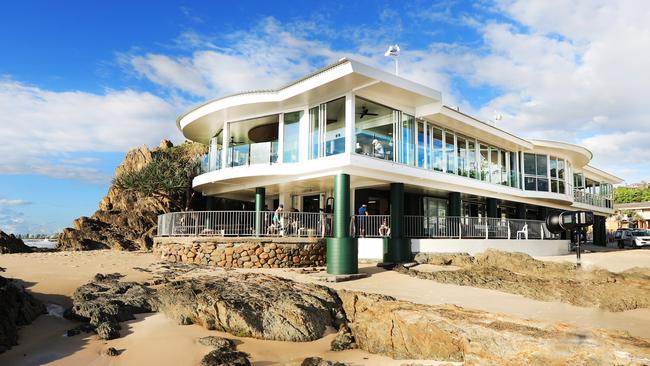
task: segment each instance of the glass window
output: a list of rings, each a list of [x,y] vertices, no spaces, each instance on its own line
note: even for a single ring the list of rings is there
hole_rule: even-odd
[[[508,161],[507,152],[502,150],[500,152],[500,163],[499,163],[501,171],[501,180],[500,184],[504,185],[508,185],[508,168],[507,159]]]
[[[271,115],[239,121],[229,123],[228,128],[229,135],[228,140],[229,144],[227,152],[227,166],[231,167],[252,164],[268,164],[277,162],[277,144],[279,128],[279,114]]]
[[[324,124],[325,126],[324,136],[325,150],[325,156],[328,156],[338,154],[345,152],[345,98],[343,97],[326,103],[325,108],[325,113],[326,119]]]
[[[490,147],[490,169],[491,175],[490,182],[497,184],[501,183],[501,170],[499,164],[499,150],[494,148]]]
[[[425,136],[424,125],[420,120],[417,124],[417,141],[418,145],[417,152],[417,167],[425,167],[424,162],[425,164],[425,159],[424,152],[426,147],[425,144]]]
[[[468,146],[467,157],[467,164],[469,176],[471,178],[477,179],[477,173],[476,154],[476,150],[475,141],[468,138],[467,142]]]
[[[480,166],[480,177],[482,181],[489,181],[489,155],[488,148],[486,145],[480,144],[479,164]]]
[[[283,162],[297,162],[299,159],[299,123],[303,113],[302,111],[298,111],[284,114],[283,145]]]
[[[430,150],[432,150],[432,159],[430,162],[430,168],[437,171],[443,171],[443,151],[442,130],[438,128],[431,126],[430,133],[431,146]]]
[[[467,156],[467,152],[466,139],[457,135],[457,148],[456,152],[457,152],[456,156],[458,169],[457,168],[458,175],[466,176],[467,174],[466,162]]]
[[[309,159],[314,159],[320,157],[319,138],[319,115],[320,107],[314,107],[309,110]]]
[[[445,131],[445,142],[446,164],[446,169],[447,173],[456,173],[455,164],[455,157],[454,136],[453,132]]]
[[[509,160],[510,166],[509,174],[510,178],[509,185],[512,187],[519,187],[519,182],[518,184],[519,176],[519,172],[517,162],[518,154],[514,152],[510,152],[509,155],[510,154]]]
[[[415,118],[405,113],[402,113],[402,150],[400,162],[404,164],[411,165],[415,165],[414,153],[415,155],[415,144],[414,140],[415,126]]]
[[[548,167],[549,168],[547,155],[534,154],[524,153],[524,187],[526,190],[549,191]],[[550,166],[554,166],[552,162]]]
[[[359,154],[370,156],[381,159],[393,160],[394,156],[394,141],[393,137],[394,125],[394,112],[391,108],[366,100],[362,98],[356,97],[355,104],[356,111],[355,116],[356,140],[355,152]]]

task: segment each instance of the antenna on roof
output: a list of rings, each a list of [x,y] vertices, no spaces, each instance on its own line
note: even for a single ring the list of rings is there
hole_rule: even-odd
[[[398,64],[398,58],[400,54],[400,50],[399,46],[396,44],[394,45],[390,45],[384,55],[387,57],[391,57],[394,59],[395,65],[395,75],[399,75]]]

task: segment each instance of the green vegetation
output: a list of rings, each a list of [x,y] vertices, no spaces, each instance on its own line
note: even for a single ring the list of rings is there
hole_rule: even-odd
[[[152,150],[152,161],[139,170],[126,171],[113,179],[113,183],[116,188],[126,191],[137,192],[145,196],[163,199],[170,203],[172,209],[189,209],[195,192],[192,188],[192,180],[197,174],[199,167],[198,157],[205,153],[205,145],[187,143],[175,147]]]
[[[642,187],[619,187],[615,188],[614,193],[614,203],[626,203],[637,202],[650,201],[650,186],[646,186]]]

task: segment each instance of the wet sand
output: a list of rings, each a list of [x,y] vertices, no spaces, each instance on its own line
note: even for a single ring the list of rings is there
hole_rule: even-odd
[[[51,316],[41,316],[31,325],[24,327],[19,334],[19,345],[0,356],[0,365],[134,365],[147,364],[170,365],[196,365],[209,348],[196,343],[197,337],[220,334],[197,326],[178,326],[161,314],[147,314],[123,325],[124,338],[108,341],[99,340],[95,335],[62,336],[66,330],[74,327],[77,323]],[[650,309],[640,309],[618,313],[613,313],[591,308],[584,308],[556,302],[544,302],[492,290],[442,284],[380,269],[370,264],[363,264],[360,270],[372,274],[368,278],[347,282],[326,284],[334,288],[385,294],[401,299],[424,304],[453,304],[465,307],[551,322],[569,322],[586,327],[601,327],[627,331],[634,335],[650,339]],[[118,272],[126,275],[125,280],[143,281],[151,278],[151,273],[137,268],[153,268],[157,262],[151,253],[132,253],[105,251],[87,252],[43,253],[0,255],[0,267],[6,267],[5,277],[19,278],[41,300],[69,307],[71,295],[77,287],[87,282],[98,272],[105,273]],[[298,343],[255,340],[222,334],[238,341],[240,350],[250,353],[254,365],[298,365],[305,357],[316,356],[357,365],[401,365],[408,362],[403,360],[396,361],[359,350],[336,352],[329,351],[330,334],[314,342]],[[650,251],[626,251],[613,253],[590,253],[583,256],[584,261],[620,270],[642,265],[650,268]],[[325,284],[314,275],[295,270],[273,269],[265,272],[297,280]],[[109,357],[103,354],[109,346],[123,351],[119,357]],[[209,274],[223,269],[198,269],[190,275]],[[574,255],[550,258],[550,260],[574,260]],[[418,361],[423,364],[437,363]]]

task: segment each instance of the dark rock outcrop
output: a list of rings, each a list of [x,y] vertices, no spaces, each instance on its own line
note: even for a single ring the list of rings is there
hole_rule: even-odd
[[[8,234],[0,230],[0,254],[13,253],[28,253],[33,251],[29,246],[25,245],[23,241],[12,234]]]
[[[135,319],[134,314],[151,312],[156,310],[156,302],[155,291],[148,287],[134,282],[122,282],[118,280],[121,276],[117,274],[105,275],[97,274],[92,282],[78,288],[73,294],[73,305],[67,315],[86,321],[93,325],[98,336],[103,339],[114,339],[120,336],[120,322]]]
[[[18,327],[29,324],[40,315],[45,312],[45,306],[22,288],[11,280],[0,276],[0,354],[17,344],[18,338]]]
[[[305,358],[301,364],[301,366],[346,366],[346,364],[338,362],[329,361],[324,359],[320,357],[307,357],[309,358]]]
[[[342,324],[336,336],[332,341],[329,348],[333,351],[341,351],[349,349],[354,349],[358,347],[355,342],[350,329],[346,324]]]
[[[104,249],[129,250],[146,250],[152,247],[157,225],[157,216],[160,214],[189,207],[204,207],[200,197],[183,195],[166,196],[146,195],[140,192],[121,188],[112,183],[107,194],[99,204],[99,209],[90,217],[81,217],[75,220],[72,228],[65,228],[58,238],[58,248],[62,250],[81,250]],[[190,164],[196,162],[199,156],[205,153],[206,149],[205,145],[194,143],[187,143],[174,148],[168,140],[163,140],[159,147],[151,150],[144,146],[128,151],[123,161],[116,169],[115,174],[116,178],[128,173],[141,170],[159,156],[170,153],[173,158]]]
[[[236,346],[234,342],[230,339],[225,338],[216,336],[207,336],[198,339],[198,343],[207,346],[213,347],[215,349],[224,350],[235,350]]]
[[[326,287],[313,284],[298,283],[290,280],[263,274],[247,274],[231,272],[223,275],[175,280],[158,287],[158,294],[161,311],[182,324],[193,323],[201,325],[208,329],[220,330],[236,335],[272,340],[291,341],[311,341],[322,337],[327,327],[332,326],[336,328],[345,320],[339,300],[334,291]]]
[[[240,351],[215,349],[209,353],[204,356],[201,362],[201,366],[250,366],[250,362],[248,358],[248,354]]]

